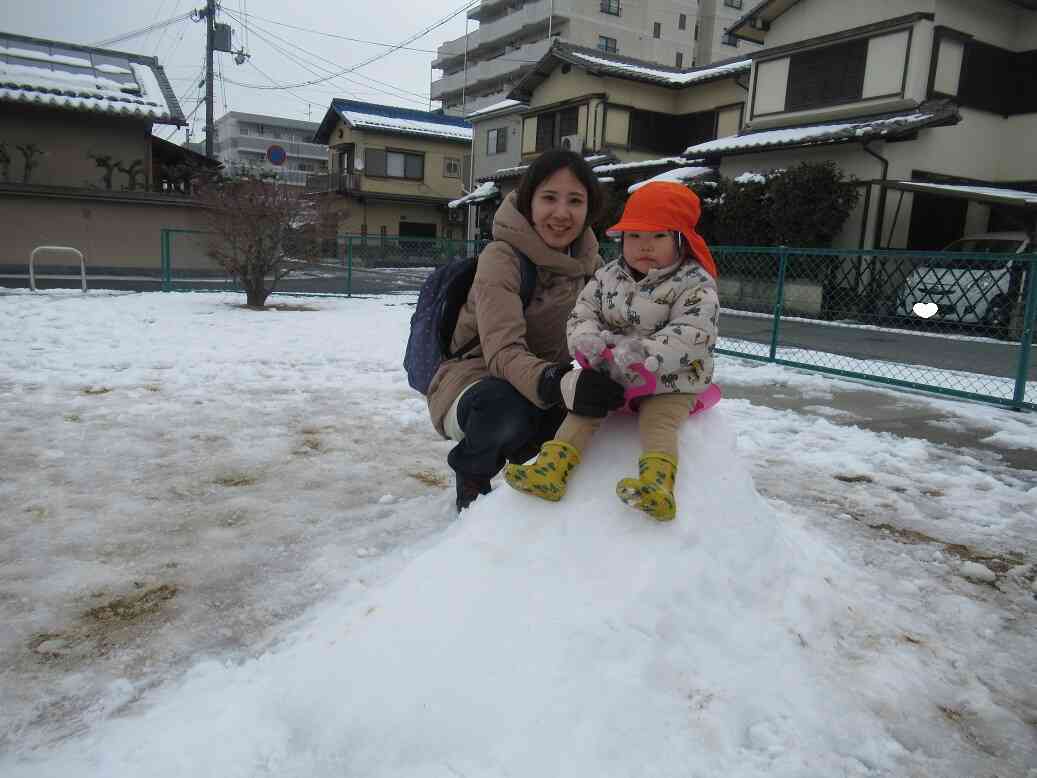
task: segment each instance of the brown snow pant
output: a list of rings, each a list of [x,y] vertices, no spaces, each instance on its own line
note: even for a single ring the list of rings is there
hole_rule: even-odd
[[[694,406],[698,395],[675,393],[648,396],[642,400],[638,410],[638,417],[642,452],[662,452],[677,460],[677,430]],[[584,451],[603,420],[569,413],[553,438],[570,444],[580,452]]]

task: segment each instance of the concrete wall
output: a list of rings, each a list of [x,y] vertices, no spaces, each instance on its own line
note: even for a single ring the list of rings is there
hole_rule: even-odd
[[[43,245],[71,246],[85,253],[89,273],[89,267],[109,267],[146,270],[157,273],[160,269],[161,245],[160,231],[164,228],[199,230],[206,229],[205,211],[198,206],[164,203],[162,196],[143,196],[139,202],[113,202],[111,198],[88,195],[68,197],[25,196],[18,193],[4,192],[0,194],[0,233],[5,237],[0,244],[0,264],[12,268],[12,272],[26,273],[30,254],[35,247]],[[176,236],[172,245],[174,269],[194,268],[216,271],[216,266],[204,256],[201,239],[195,236]],[[50,264],[70,265],[78,263],[71,255],[38,256],[37,265]]]
[[[766,37],[766,48],[773,48],[894,18],[915,12],[935,12],[937,4],[945,0],[867,0],[863,2],[848,2],[844,0],[804,0],[794,5],[774,22]],[[961,0],[967,3],[975,3],[975,0]]]
[[[506,115],[484,119],[475,118],[473,122],[474,146],[474,175],[476,180],[491,175],[498,169],[520,165],[522,146],[522,111]],[[487,154],[487,133],[493,129],[504,130],[507,134],[507,149],[503,153]],[[469,182],[463,182],[466,187]]]
[[[936,24],[950,27],[974,36],[979,41],[1012,50],[1027,50],[1037,46],[1037,25],[1034,21],[1036,14],[1006,0],[987,0],[980,2],[973,0],[935,0]]]
[[[366,223],[368,237],[377,238],[384,227],[387,236],[398,236],[401,223],[408,222],[435,226],[437,238],[453,237],[455,240],[464,238],[464,225],[453,224],[449,223],[446,209],[431,205],[372,201],[362,202],[350,199],[348,203],[339,204],[338,213],[337,229],[340,234],[361,234]]]
[[[150,149],[151,122],[122,119],[110,116],[21,106],[0,111],[0,140],[6,144],[8,154],[11,158],[10,181],[21,182],[24,169],[23,156],[16,146],[34,144],[43,151],[43,156],[37,158],[29,183],[35,185],[104,188],[103,178],[104,172],[88,155],[108,155],[128,166],[136,159],[142,160],[143,176],[137,176],[144,189],[149,187],[151,171]],[[122,190],[127,184],[127,176],[117,171],[112,176],[114,192]]]

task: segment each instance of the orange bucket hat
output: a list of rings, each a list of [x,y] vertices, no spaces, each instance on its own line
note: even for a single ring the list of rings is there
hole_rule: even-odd
[[[713,277],[717,277],[716,264],[705,241],[695,229],[701,214],[701,204],[698,196],[685,186],[674,182],[657,181],[649,183],[636,190],[628,199],[619,222],[606,230],[607,235],[614,237],[626,232],[680,232],[699,264]]]

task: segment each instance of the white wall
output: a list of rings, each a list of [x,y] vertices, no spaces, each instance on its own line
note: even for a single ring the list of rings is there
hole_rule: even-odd
[[[1037,15],[1032,11],[1028,11],[1006,0],[936,0],[936,24],[950,27],[972,35],[979,41],[1012,50],[1025,50],[1035,47],[1035,37],[1023,38],[1019,32],[1028,28],[1032,32],[1035,28],[1025,23]]]
[[[936,3],[944,0],[802,0],[775,21],[766,38],[766,47],[771,48],[902,16],[915,12],[934,12]],[[979,0],[960,0],[975,3]]]
[[[1037,114],[1025,114],[1001,120],[1003,134],[998,145],[1001,150],[1000,162],[996,179],[1003,180],[1037,180]]]

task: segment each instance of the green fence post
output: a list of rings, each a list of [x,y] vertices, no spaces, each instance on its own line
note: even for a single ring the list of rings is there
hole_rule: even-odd
[[[347,247],[346,253],[347,269],[347,297],[351,297],[352,287],[352,270],[353,266],[352,245],[352,235],[346,235]]]
[[[770,347],[769,358],[772,363],[776,358],[776,354],[779,335],[780,320],[783,307],[784,282],[788,257],[787,246],[779,246],[779,270]]]
[[[1026,386],[1031,352],[1034,336],[1034,322],[1037,315],[1037,277],[1037,258],[1031,258],[1027,270],[1027,286],[1026,301],[1024,309],[1018,368],[1013,399],[1013,407],[1017,410],[1024,410]]]
[[[166,292],[171,291],[171,271],[170,248],[170,234],[168,229],[160,229],[160,251],[161,255],[160,264],[160,270],[162,278],[161,285],[162,291]]]

